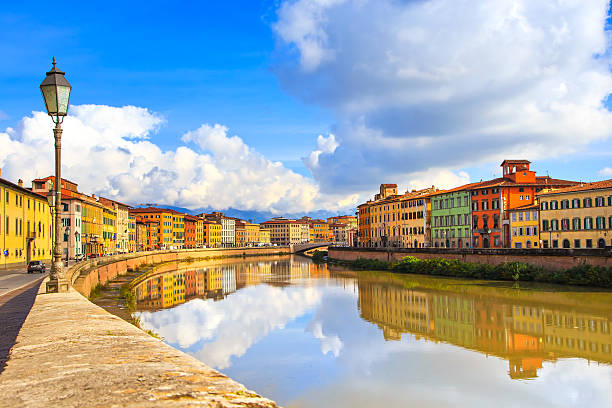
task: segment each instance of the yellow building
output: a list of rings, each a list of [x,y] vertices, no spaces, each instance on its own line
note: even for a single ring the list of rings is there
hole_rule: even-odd
[[[236,219],[235,222],[235,232],[236,238],[235,242],[237,246],[253,246],[259,242],[259,232],[260,228],[259,224],[255,224],[240,220]]]
[[[117,237],[116,232],[116,213],[113,207],[102,206],[103,214],[103,230],[102,235],[104,247],[104,254],[111,254],[117,252],[116,241]]]
[[[431,239],[430,217],[431,207],[430,194],[436,192],[435,187],[408,192],[402,195],[396,195],[396,189],[389,187],[396,185],[383,184],[380,189],[380,193],[375,195],[375,199],[359,206],[360,221],[368,226],[367,230],[360,231],[360,245],[367,247],[414,247],[418,248],[429,246]],[[366,232],[369,236],[364,237]]]
[[[259,243],[264,244],[270,244],[270,230],[260,229],[259,232]]]
[[[46,197],[32,192],[24,188],[21,179],[17,185],[0,178],[0,242],[1,246],[0,261],[2,266],[11,264],[20,265],[31,260],[50,260],[52,256],[52,220],[51,213]]]
[[[325,221],[321,220],[312,220],[311,223],[313,233],[311,242],[318,243],[330,242],[331,240],[329,225]]]
[[[159,225],[149,231],[152,232],[157,232],[157,240],[153,239],[150,241],[157,241],[152,247],[156,249],[169,249],[174,246],[175,237],[174,236],[175,229],[173,225],[173,215],[175,211],[168,209],[153,207],[148,207],[146,208],[136,208],[130,209],[130,212],[145,219],[145,222],[151,220],[159,223]],[[176,228],[177,232],[180,229]]]
[[[292,244],[296,244],[302,242],[301,223],[297,221],[280,218],[260,223],[260,230],[266,230],[270,231],[270,240],[271,244],[275,244],[280,246],[284,246]]]
[[[82,253],[87,256],[91,254],[100,254],[104,253],[103,229],[104,223],[103,206],[97,202],[94,198],[85,195],[81,195],[82,205],[81,219]]]
[[[137,241],[136,236],[137,235],[136,216],[133,214],[129,214],[128,217],[128,251],[131,252],[135,252],[137,244],[136,246]]]
[[[539,248],[539,226],[538,207],[537,204],[528,205],[507,210],[510,224],[510,247],[518,249],[525,248]]]
[[[172,227],[173,245],[174,249],[180,249],[185,248],[185,223],[184,214],[174,211],[172,211]]]
[[[593,183],[583,183],[570,187],[544,192],[538,194],[540,205],[540,236],[543,248],[604,248],[612,245],[612,179]]]
[[[203,242],[207,247],[212,248],[217,248],[221,246],[222,238],[222,225],[216,222],[203,220],[202,224],[203,232]]]

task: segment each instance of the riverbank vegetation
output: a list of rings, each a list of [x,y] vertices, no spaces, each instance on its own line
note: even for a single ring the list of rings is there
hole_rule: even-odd
[[[564,270],[548,270],[541,267],[519,262],[511,262],[494,265],[463,262],[456,260],[450,260],[442,258],[420,259],[408,255],[398,262],[391,262],[361,258],[354,261],[343,261],[333,260],[333,262],[358,270],[376,270],[400,273],[428,275],[491,280],[535,282],[603,287],[612,288],[612,267],[593,266],[585,264]]]

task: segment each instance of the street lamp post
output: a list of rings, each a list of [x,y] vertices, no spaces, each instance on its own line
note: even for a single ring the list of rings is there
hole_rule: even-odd
[[[55,215],[54,236],[53,259],[50,271],[49,281],[46,286],[47,293],[67,292],[69,286],[64,274],[62,262],[61,241],[61,215],[62,211],[61,202],[61,137],[62,133],[61,124],[68,112],[69,100],[71,90],[71,86],[65,78],[65,73],[57,69],[55,59],[53,58],[53,68],[48,72],[40,87],[48,114],[52,119],[55,124],[54,132],[55,144],[55,181],[54,185],[55,197]]]

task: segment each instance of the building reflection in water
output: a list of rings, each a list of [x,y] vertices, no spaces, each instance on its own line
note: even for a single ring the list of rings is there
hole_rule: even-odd
[[[610,322],[610,305],[602,304],[599,310],[581,311],[576,307],[551,303],[533,303],[538,296],[537,290],[530,294],[530,302],[511,301],[493,296],[485,297],[478,294],[461,294],[428,289],[410,289],[397,285],[372,282],[359,279],[359,307],[362,318],[379,326],[386,340],[399,340],[404,332],[429,341],[449,343],[502,358],[508,361],[510,377],[514,379],[536,378],[544,361],[554,361],[560,358],[577,357],[607,364],[612,364]],[[550,294],[542,292],[543,298]]]
[[[235,259],[194,262],[170,262],[157,268],[134,287],[138,310],[158,310],[176,306],[195,298],[220,300],[242,288],[257,285],[264,283],[276,286],[287,286],[297,282],[306,282],[316,278],[329,278],[329,272],[326,265],[315,265],[305,258],[297,257],[292,261],[285,257],[272,260],[268,256],[237,263]]]
[[[508,362],[508,374],[513,379],[527,379],[536,377],[544,362],[573,357],[606,364],[612,363],[612,336],[610,330],[612,294],[600,293],[594,297],[589,293],[572,292],[560,293],[532,290],[525,294],[513,289],[461,284],[448,284],[448,280],[403,276],[398,279],[390,279],[388,274],[364,274],[342,271],[330,272],[326,265],[315,265],[305,258],[296,257],[290,259],[280,257],[276,259],[221,260],[191,263],[175,263],[162,266],[135,287],[138,310],[157,310],[175,306],[195,298],[220,300],[245,287],[262,284],[280,287],[291,285],[335,284],[351,291],[358,290],[358,306],[361,318],[378,326],[387,341],[400,341],[404,333],[426,341],[447,343],[501,358]]]

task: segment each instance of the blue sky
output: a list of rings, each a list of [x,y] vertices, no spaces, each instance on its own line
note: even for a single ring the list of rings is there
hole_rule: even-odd
[[[499,175],[499,162],[505,158],[529,158],[538,172],[559,178],[589,180],[612,178],[612,116],[602,103],[612,91],[607,33],[603,31],[609,16],[607,0],[584,3],[574,0],[561,4],[479,0],[467,8],[448,0],[415,1],[277,0],[270,1],[176,2],[64,2],[51,14],[48,2],[7,2],[0,11],[0,52],[3,57],[0,100],[0,142],[10,147],[0,157],[3,176],[27,179],[45,172],[45,168],[27,169],[18,142],[46,149],[46,144],[32,135],[45,124],[43,117],[24,120],[44,108],[38,87],[53,55],[73,86],[71,106],[94,105],[115,107],[118,111],[87,113],[76,109],[70,114],[99,142],[82,148],[98,152],[108,129],[92,123],[114,117],[110,132],[120,144],[132,137],[127,125],[138,121],[139,135],[161,151],[146,157],[149,164],[131,181],[124,174],[139,166],[134,158],[143,147],[132,143],[120,148],[133,153],[128,166],[103,180],[66,151],[66,174],[89,190],[131,201],[152,199],[143,186],[167,180],[167,203],[195,208],[206,206],[280,212],[348,209],[374,192],[380,182],[397,182],[401,189],[435,185],[446,187]],[[222,174],[228,196],[218,200],[211,174]],[[240,191],[276,199],[254,200],[240,196]],[[198,154],[186,159],[178,153],[184,145]],[[123,108],[128,105],[147,109],[135,116]],[[67,124],[66,136],[77,138],[76,126]],[[233,146],[243,153],[231,157],[222,153]],[[284,164],[270,177],[270,168],[278,160]],[[190,180],[179,178],[181,170],[195,174]],[[103,161],[114,164],[118,159],[109,152]],[[277,188],[250,188],[259,181]],[[230,181],[243,179],[245,172],[253,173],[250,182]],[[189,170],[180,167],[187,159],[195,163]],[[211,134],[215,124],[221,125],[222,134]],[[182,139],[187,132],[199,132],[187,141]],[[205,171],[202,163],[210,161],[214,168]],[[307,191],[300,197],[290,192],[296,189]],[[161,156],[171,151],[172,160]]]
[[[282,160],[304,172],[300,159],[314,147],[316,136],[329,131],[332,120],[329,114],[315,106],[304,104],[280,90],[277,79],[269,68],[275,40],[269,24],[274,17],[274,1],[183,2],[180,6],[175,2],[165,1],[130,2],[110,2],[103,8],[96,2],[65,2],[57,16],[49,16],[48,3],[32,1],[4,4],[0,13],[0,33],[5,40],[0,45],[6,71],[1,84],[5,91],[0,98],[0,108],[8,117],[0,122],[1,127],[13,126],[26,114],[43,108],[38,86],[50,64],[50,59],[53,54],[73,86],[71,104],[102,104],[114,106],[132,105],[145,107],[166,117],[166,124],[151,139],[162,148],[174,148],[183,133],[207,122],[227,124],[231,133],[239,134],[247,143],[273,160]]]

